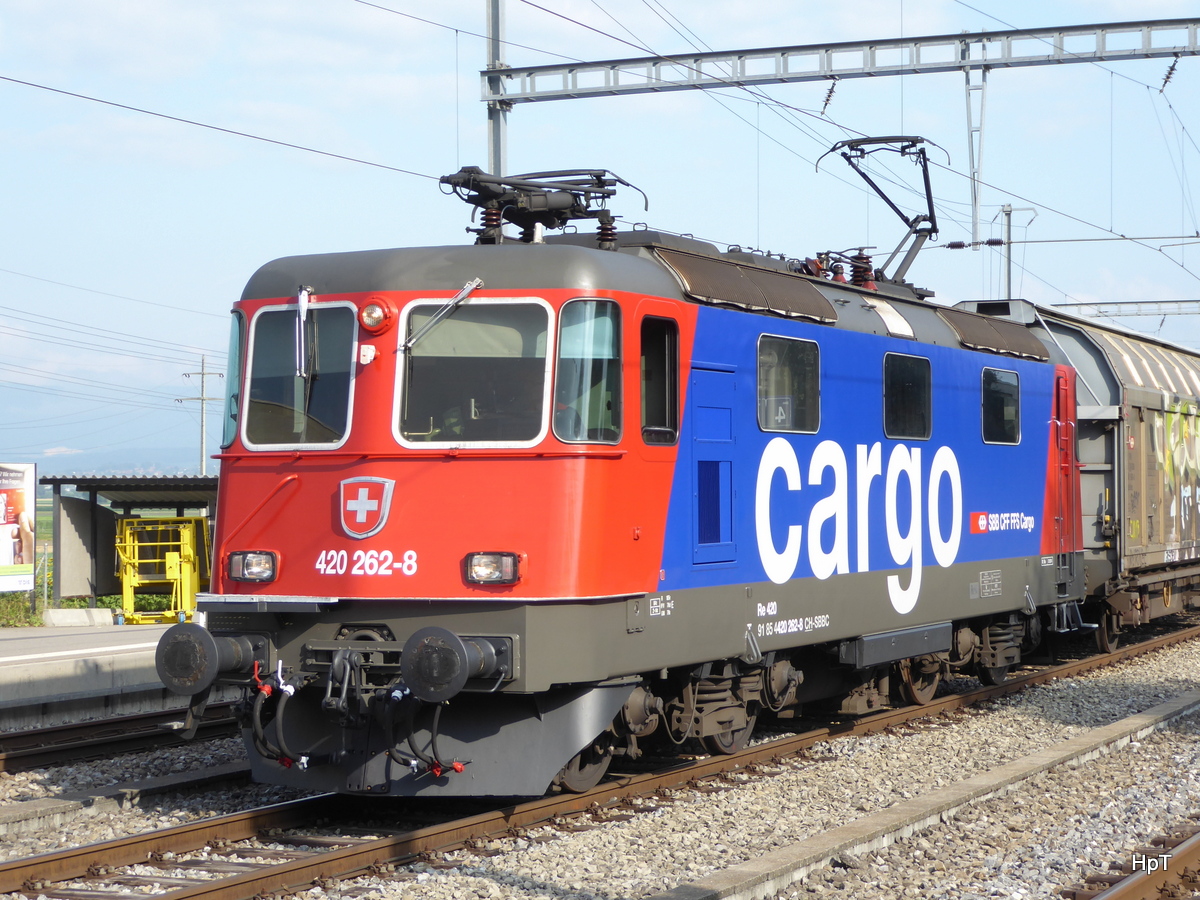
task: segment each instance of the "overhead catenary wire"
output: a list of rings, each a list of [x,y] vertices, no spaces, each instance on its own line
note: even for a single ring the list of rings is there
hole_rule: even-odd
[[[1191,145],[1200,152],[1200,149],[1165,92],[1170,77],[1175,71],[1179,60],[1177,56],[1160,86],[1156,87],[1146,82],[1123,73],[1095,61],[1089,61],[1089,64],[1110,74],[1110,78],[1119,78],[1142,87],[1150,93],[1152,101],[1155,94],[1162,98],[1183,134]],[[1019,27],[1001,18],[986,12],[962,0],[953,0],[959,5],[1001,24],[1010,29],[1020,31]],[[1191,192],[1185,181],[1182,186],[1186,206],[1191,209]],[[1058,50],[1068,56],[1076,55],[1062,47]],[[1163,138],[1170,154],[1170,147],[1164,133]],[[1044,38],[1036,38],[1043,43],[1050,43]],[[1194,223],[1195,211],[1191,210]],[[1171,164],[1175,164],[1173,153]]]
[[[489,36],[466,29],[449,25],[366,0],[352,0],[352,2],[368,7],[439,28],[474,37],[484,40],[490,40]],[[501,40],[500,43],[506,46],[528,50],[571,62],[582,62],[583,60],[559,53],[507,40]]]
[[[722,79],[706,71],[707,76],[722,82],[729,88],[744,92],[746,97],[732,95],[727,99],[738,99],[748,102],[765,102],[769,110],[818,144],[823,150],[828,148],[829,140],[811,129],[803,126],[796,113],[833,125],[845,136],[866,136],[864,132],[844,126],[826,115],[788,104],[772,96],[760,87],[753,87]],[[641,38],[617,19],[596,0],[592,3],[633,37],[636,42],[631,42],[596,27],[542,6],[530,0],[519,0],[526,5],[638,50],[671,62],[687,70],[699,71],[676,56],[661,53],[647,46]],[[773,136],[766,133],[759,126],[724,105],[713,90],[704,93],[749,127],[790,153],[807,162],[814,163]],[[879,166],[887,175],[876,174],[882,180],[916,196],[923,196],[921,192],[895,174],[887,165]],[[965,228],[964,223],[947,210],[942,199],[934,198],[936,207],[946,220]],[[832,175],[836,180],[869,197],[874,195],[864,186],[837,175]]]
[[[108,396],[101,396],[51,386],[32,384],[24,382],[0,379],[0,384],[12,389],[87,401],[93,403],[102,398],[106,405],[113,404],[137,408],[152,409],[162,411],[181,408],[177,403],[165,401],[161,403],[140,401],[130,398]]]
[[[41,343],[48,343],[122,356],[143,361],[150,361],[178,365],[191,365],[193,360],[202,355],[210,355],[223,358],[225,354],[213,351],[191,350],[184,352],[133,337],[113,337],[103,334],[93,335],[99,343],[72,338],[70,334],[89,334],[85,329],[62,329],[65,333],[32,332],[23,326],[32,325],[40,328],[45,326],[36,320],[9,313],[0,315],[0,331],[11,336]]]
[[[131,387],[94,379],[68,375],[57,371],[53,376],[56,381],[85,386],[101,388],[107,391],[115,391],[140,397],[152,398],[174,401],[176,394],[143,387]],[[11,372],[24,373],[46,377],[45,371],[37,368],[16,365],[5,362],[0,362],[0,370],[6,370]]]
[[[99,421],[125,416],[123,411],[82,419],[76,418],[77,413],[67,413],[30,420],[5,421],[4,426],[6,430],[27,430],[63,427],[59,420],[69,420],[64,424],[83,424],[88,422]]]
[[[100,434],[111,433],[111,428],[104,428],[80,433],[66,434],[57,431],[54,436],[54,440],[65,443],[74,442]],[[123,417],[122,430],[127,429],[131,424],[143,421],[150,416],[153,410],[148,410],[143,412],[131,414],[124,411],[118,414]],[[44,448],[44,442],[31,444],[7,446],[0,448],[8,452]],[[83,424],[88,420],[83,420],[73,424]]]
[[[117,441],[81,448],[71,448],[69,453],[56,455],[65,455],[109,449],[120,447],[139,442],[169,432],[176,431],[178,426],[173,424],[154,431],[136,435],[124,437]],[[28,446],[21,449],[40,449],[42,444]],[[14,448],[3,448],[10,453]],[[178,467],[181,472],[185,467]]]
[[[195,355],[211,355],[221,353],[216,350],[159,339],[133,335],[126,331],[119,331],[98,326],[78,327],[64,323],[60,317],[43,316],[16,307],[0,304],[0,310],[24,320],[50,327],[57,331],[62,330],[83,334],[100,339],[107,339],[105,335],[110,335],[117,339],[133,344],[170,351],[182,351]],[[163,357],[168,360],[178,357]]]
[[[1059,215],[1083,225],[1111,234],[1121,239],[1144,247],[1161,254],[1193,278],[1200,281],[1200,275],[1190,269],[1182,263],[1172,258],[1161,249],[1144,243],[1144,239],[1131,238],[1120,234],[1107,227],[1044,204],[1040,204],[1029,198],[981,180],[979,184],[1001,192],[1013,198],[1035,205],[1039,209]],[[930,160],[930,165],[964,178],[971,177],[948,166]]]
[[[727,106],[723,100],[737,100],[759,104],[766,103],[768,109],[785,123],[799,130],[825,150],[830,142],[793,114],[799,113],[832,125],[844,135],[864,136],[864,133],[841,125],[827,116],[797,107],[774,98],[762,88],[751,87],[730,80],[725,86],[744,92],[747,96],[728,95],[723,98],[714,91],[702,92],[744,124],[788,153],[812,165],[816,163],[774,136],[764,131],[759,125]],[[638,43],[630,42],[590,25],[527,0],[520,0],[527,5],[634,48],[670,61],[686,69],[696,71],[693,67],[671,55],[663,54],[648,47],[643,39],[614,16],[596,0],[590,1]],[[879,176],[885,181],[915,195],[921,193],[898,177],[884,165],[885,176]],[[834,173],[834,179],[867,196],[875,196],[864,186]],[[936,205],[946,219],[962,226],[962,222],[942,206],[942,202],[955,202],[937,200]],[[673,31],[683,37],[680,31],[672,26]]]
[[[1014,240],[1007,242],[1012,245],[1035,244],[1085,243],[1135,241],[1181,240],[1194,238],[1200,242],[1200,232],[1191,234],[1158,236],[1134,236],[1118,235],[1105,237],[1079,238],[1029,239]],[[1000,239],[990,239],[986,241],[980,241],[980,245],[999,246],[1006,242]],[[947,244],[929,245],[932,247],[950,249],[965,249],[961,247],[951,247]]]
[[[107,345],[92,343],[70,339],[64,336],[54,336],[42,334],[33,334],[26,330],[13,328],[0,324],[0,333],[28,341],[91,351],[143,361],[159,362],[174,365],[193,365],[193,359],[182,359],[177,355],[169,357],[140,351],[124,350]],[[224,358],[224,354],[212,354],[219,357]]]
[[[1155,116],[1155,120],[1176,177],[1182,200],[1183,210],[1190,215],[1193,228],[1197,228],[1197,220],[1191,194],[1184,170],[1184,159],[1181,147],[1177,158],[1167,135],[1151,94],[1150,104]]]
[[[729,88],[740,90],[773,104],[807,116],[832,122],[822,115],[784,102],[762,92],[760,88],[746,85],[719,77],[710,72],[702,73],[693,66],[675,56],[661,53],[637,43],[625,40],[615,35],[535,3],[531,0],[519,0],[521,3],[638,50],[643,53],[658,57],[691,72],[701,74],[720,82]],[[867,134],[848,127],[832,123],[847,133],[866,138]]]
[[[337,158],[369,165],[376,165],[382,168],[417,176],[425,178],[433,178],[436,176],[432,176],[410,170],[379,164],[338,154],[331,154],[309,147],[297,144],[265,138],[248,132],[243,132],[218,126],[209,125],[205,123],[140,108],[117,103],[69,91],[65,91],[55,88],[51,88],[44,85],[40,85],[29,82],[25,82],[12,78],[6,78],[6,80],[18,83],[46,89],[76,97],[78,97],[133,111],[159,116],[170,120],[212,129],[257,140],[264,140],[270,143],[276,144],[287,147],[319,153]],[[456,33],[462,33],[476,37],[483,38],[484,36],[470,31],[452,26],[448,26],[438,22],[392,9],[377,3],[366,2],[368,0],[354,0],[362,5],[372,7],[390,13],[402,16],[434,26],[454,31]],[[782,115],[781,110],[790,109],[795,111],[796,108],[770,97],[769,95],[763,94],[769,101],[769,109],[777,115]],[[567,16],[564,16],[528,0],[521,0],[530,6],[551,14],[559,16],[569,21],[576,21]],[[541,49],[511,42],[505,42],[515,46],[541,53],[550,52]],[[620,38],[589,26],[584,26],[611,39],[620,40]],[[807,110],[797,110],[802,114],[816,118],[820,118],[819,115]],[[988,15],[980,10],[976,9],[968,4],[962,3],[963,7]],[[769,138],[782,146],[786,146],[774,137],[768,136]],[[742,87],[731,82],[729,87],[742,89]],[[654,11],[647,0],[642,0],[647,7]],[[740,97],[736,99],[744,99],[748,102],[757,102],[759,101]],[[1189,132],[1186,138],[1194,144],[1194,142]],[[810,135],[811,139],[818,140],[817,135]],[[759,96],[752,92],[748,91],[751,97]],[[625,43],[637,47],[638,45],[626,41]],[[571,58],[559,54],[555,54],[565,59]],[[217,315],[213,313],[204,313],[208,315]],[[944,202],[954,202],[952,201],[939,201],[939,203]],[[678,35],[679,33],[678,29],[674,29]],[[803,160],[803,156],[796,154]],[[838,125],[830,120],[831,124]],[[678,21],[677,17],[671,16]],[[581,26],[582,23],[575,22]],[[861,189],[858,185],[854,187]],[[1081,218],[1076,221],[1083,221]],[[1127,79],[1133,81],[1137,79]],[[855,132],[854,133],[859,134],[862,132]],[[1112,70],[1105,69],[1107,72]],[[1049,206],[1044,208],[1050,209]],[[643,50],[646,48],[638,48]],[[1020,196],[1015,194],[1012,196]],[[664,18],[660,15],[659,18]],[[1003,21],[998,19],[996,21]],[[839,179],[844,181],[846,179]],[[849,184],[850,182],[844,182]]]
[[[35,88],[108,106],[275,145],[436,181],[437,176],[289,142],[135,106],[8,76],[0,76],[0,80]],[[773,108],[783,109],[829,122],[847,134],[866,136],[863,132],[848,128],[818,114],[783,102],[758,89],[754,89],[730,81],[728,87],[746,91],[750,96],[763,99]],[[546,8],[529,0],[520,0],[525,4],[642,51],[652,53],[653,51]],[[459,29],[363,0],[353,0],[364,5],[447,29],[480,37],[477,33]],[[906,190],[914,190],[901,182],[892,181]],[[547,52],[522,45],[515,45],[538,52]]]
[[[795,112],[831,124],[845,135],[864,136],[864,133],[842,125],[822,113],[818,113],[785,103],[767,93],[765,89],[730,81],[724,82],[728,88],[745,92],[746,97],[731,95],[727,99],[766,104],[771,112],[826,150],[830,142],[796,117]],[[560,13],[554,12],[528,0],[520,0],[527,5],[647,53],[672,62],[690,71],[699,71],[674,56],[661,53],[649,47],[643,39],[620,21],[597,0],[590,0],[594,5],[633,38],[635,42],[630,42]],[[703,93],[762,137],[766,137],[785,151],[812,165],[816,163],[763,130],[759,125],[729,108],[715,92],[705,90]],[[921,193],[883,166],[888,175],[883,180],[915,195]],[[837,180],[866,196],[874,196],[864,186],[837,175],[832,176]],[[946,218],[957,221],[946,211]],[[672,26],[676,34],[683,35]]]
[[[686,69],[694,69],[688,64],[669,55],[661,54],[654,50],[646,47],[642,44],[629,41],[596,27],[580,21],[560,12],[555,11],[530,0],[519,0],[525,5],[561,19],[620,43],[638,50],[643,53],[647,53],[674,62]],[[819,118],[816,114],[801,110],[770,97],[770,96],[731,81],[727,86],[743,90],[755,97],[763,96],[770,105],[795,110]],[[1037,204],[1041,208],[1089,226],[1108,231],[1115,234],[1111,229],[1106,229],[1101,225],[1096,224],[1045,204]],[[960,5],[1000,22],[1013,30],[1020,30],[1018,27],[999,18],[988,14],[960,0],[956,0]],[[980,184],[1009,195],[1014,198],[1031,203],[1037,202],[1021,195],[989,183],[980,181]],[[1198,275],[1181,262],[1164,253],[1172,262],[1193,277],[1200,278]],[[943,169],[965,178],[970,177],[964,173],[958,171],[947,165],[933,163]],[[1117,73],[1118,77],[1123,77],[1130,82],[1149,87],[1143,81]],[[1097,63],[1092,63],[1108,73],[1114,71]],[[1195,141],[1184,128],[1188,140],[1195,146]],[[756,127],[743,117],[737,116],[752,128]],[[618,23],[621,27],[632,35],[634,33],[619,22]],[[901,186],[907,190],[914,190],[900,181]],[[1146,247],[1157,252],[1163,252],[1160,248]],[[713,78],[712,73],[705,73]],[[861,134],[861,132],[854,131],[855,134]],[[1174,115],[1173,107],[1170,107]],[[804,159],[798,153],[798,157]],[[893,180],[889,179],[893,183],[897,183]],[[613,17],[605,11],[612,19]],[[943,201],[938,200],[939,204]]]
[[[644,5],[685,41],[689,41],[689,34],[694,47],[698,44],[705,50],[713,50],[696,32],[691,29],[662,3],[657,0],[641,0]],[[655,7],[662,9],[661,14]],[[680,27],[676,28],[672,21]],[[680,28],[687,32],[686,36]]]
[[[51,279],[27,273],[5,268],[0,268],[0,273],[12,275],[58,286],[86,292],[98,295],[176,311],[224,319],[228,319],[228,314],[220,314],[205,310],[200,310],[127,296]]]
[[[81,93],[8,76],[0,75],[0,81],[12,83],[107,106],[230,135],[331,158],[430,180],[437,181],[439,177],[382,163],[323,150],[308,146],[242,131],[105,99]]]

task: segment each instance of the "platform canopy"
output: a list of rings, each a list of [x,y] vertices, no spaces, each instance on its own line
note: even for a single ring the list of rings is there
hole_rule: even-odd
[[[76,493],[85,494],[95,493],[97,497],[106,500],[115,508],[125,510],[175,508],[205,508],[211,510],[216,504],[218,478],[214,476],[107,476],[71,475],[67,476],[43,476],[38,480],[41,484],[54,486],[58,490],[70,486]]]
[[[216,508],[218,476],[134,476],[52,475],[39,477],[39,483],[53,487],[53,542],[54,598],[116,594],[122,590],[114,565],[117,518],[169,510],[179,517],[197,509],[210,518]],[[64,489],[83,497],[64,495]],[[111,509],[101,506],[101,499],[111,505]]]

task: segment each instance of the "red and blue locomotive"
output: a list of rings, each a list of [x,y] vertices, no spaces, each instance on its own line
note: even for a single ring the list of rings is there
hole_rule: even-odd
[[[767,257],[654,231],[618,231],[604,204],[616,181],[600,171],[499,178],[468,169],[445,180],[484,213],[476,244],[280,258],[256,272],[234,310],[212,593],[200,595],[196,621],[171,628],[158,647],[159,674],[199,712],[213,684],[243,686],[242,713],[256,779],[316,789],[384,795],[540,795],[548,789],[583,790],[597,782],[614,756],[637,756],[650,740],[730,752],[744,744],[760,714],[788,717],[816,703],[849,713],[931,698],[942,676],[962,670],[996,682],[1049,632],[1096,627],[1111,641],[1119,625],[1164,612],[1162,583],[1190,587],[1189,575],[1133,583],[1111,529],[1123,534],[1119,511],[1082,508],[1077,447],[1104,456],[1124,446],[1122,383],[1083,324],[1013,300],[974,312],[931,305],[927,293],[852,258],[849,280],[831,255],[803,261]],[[543,233],[579,218],[599,221],[596,235]],[[1077,398],[1076,356],[1087,356],[1087,397]],[[1176,558],[1148,560],[1145,572],[1180,565]],[[505,221],[523,229],[519,240],[503,235]]]

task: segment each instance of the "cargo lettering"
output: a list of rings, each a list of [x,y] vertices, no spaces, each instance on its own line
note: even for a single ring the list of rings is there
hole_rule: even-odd
[[[889,552],[894,564],[911,568],[906,586],[899,575],[887,576],[889,599],[896,611],[904,615],[916,606],[922,581],[924,536],[927,532],[936,563],[944,568],[953,565],[960,547],[962,527],[962,487],[960,469],[953,449],[943,445],[935,452],[926,474],[922,464],[922,448],[897,444],[891,449],[885,472],[881,443],[855,446],[856,572],[870,571],[870,499],[875,480],[882,478],[884,522]],[[822,441],[814,450],[808,466],[807,485],[829,488],[810,508],[807,527],[799,523],[788,525],[783,549],[778,549],[771,534],[771,488],[776,471],[783,473],[787,491],[794,494],[804,488],[799,459],[789,441],[777,436],[764,449],[758,469],[755,499],[755,521],[759,557],[768,578],[777,585],[791,580],[798,566],[801,552],[805,550],[812,573],[819,579],[850,572],[850,479],[846,451],[834,441]],[[949,491],[950,523],[941,521],[942,491]],[[907,522],[900,521],[900,500],[907,498],[909,511]]]

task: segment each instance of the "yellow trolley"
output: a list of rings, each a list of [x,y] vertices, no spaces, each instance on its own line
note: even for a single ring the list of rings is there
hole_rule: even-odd
[[[118,624],[153,624],[188,621],[195,609],[196,592],[209,584],[211,551],[208,519],[203,517],[170,517],[166,518],[128,518],[119,520],[116,539],[117,562],[122,586],[122,611],[117,615]],[[170,609],[154,612],[135,610],[135,595],[139,589],[153,586],[170,587]]]

